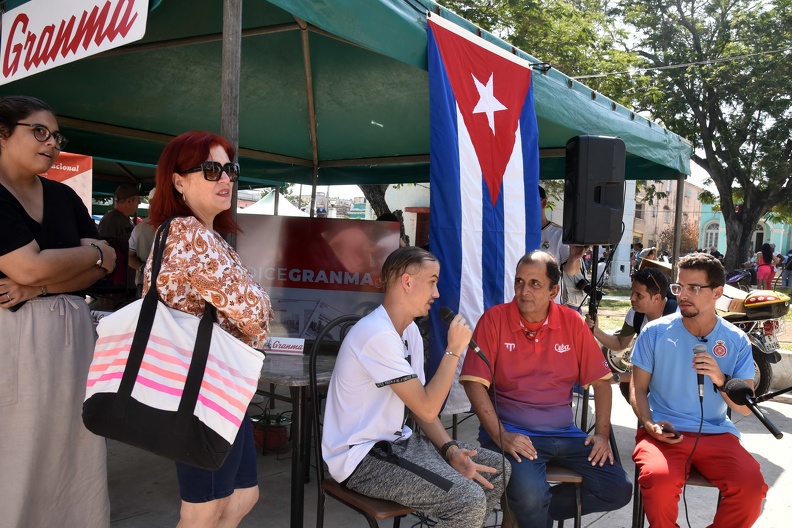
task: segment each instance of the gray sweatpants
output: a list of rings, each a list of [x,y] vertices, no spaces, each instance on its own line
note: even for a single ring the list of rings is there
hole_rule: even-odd
[[[477,463],[495,468],[497,473],[481,473],[495,487],[491,490],[483,488],[480,484],[461,475],[443,459],[432,443],[424,436],[413,434],[407,441],[394,443],[380,442],[373,447],[346,482],[347,487],[365,495],[394,501],[438,518],[437,528],[480,528],[490,513],[498,503],[504,490],[504,481],[502,477],[502,459],[500,454],[472,445],[460,443],[464,448],[479,451],[472,459]],[[506,460],[507,483],[511,472],[510,461]]]

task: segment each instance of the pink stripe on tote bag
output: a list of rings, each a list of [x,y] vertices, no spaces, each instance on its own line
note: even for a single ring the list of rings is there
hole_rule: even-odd
[[[83,422],[92,433],[132,445],[170,459],[213,470],[221,466],[230,450],[256,388],[264,357],[262,353],[248,346],[221,329],[215,322],[215,308],[208,302],[202,319],[170,308],[160,302],[155,288],[150,288],[145,297],[101,319],[97,328],[98,338],[87,382],[86,398],[83,407]],[[160,226],[155,238],[151,283],[155,285],[171,220]]]

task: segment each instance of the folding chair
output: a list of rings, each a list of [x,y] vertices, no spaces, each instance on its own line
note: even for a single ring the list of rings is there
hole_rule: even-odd
[[[310,361],[310,389],[311,407],[313,411],[313,438],[316,461],[316,472],[318,488],[317,509],[317,528],[323,528],[326,497],[328,495],[363,515],[371,528],[378,528],[377,520],[392,519],[394,528],[399,528],[401,518],[413,512],[413,509],[391,501],[373,498],[361,494],[347,488],[330,477],[325,475],[325,470],[321,452],[321,397],[316,377],[316,358],[325,338],[329,336],[331,331],[337,327],[341,327],[341,341],[345,334],[362,316],[358,315],[345,315],[337,318],[329,322],[318,334],[311,350]]]

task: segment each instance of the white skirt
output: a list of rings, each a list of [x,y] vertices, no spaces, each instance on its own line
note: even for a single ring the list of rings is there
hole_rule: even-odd
[[[0,528],[18,528],[51,526],[101,528],[109,526],[109,502],[107,484],[105,439],[89,432],[83,425],[81,415],[88,369],[92,359],[95,339],[88,305],[78,296],[60,295],[31,299],[16,312],[0,309]]]

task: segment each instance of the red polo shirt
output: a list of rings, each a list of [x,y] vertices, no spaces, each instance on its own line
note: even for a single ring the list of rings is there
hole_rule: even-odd
[[[494,370],[499,416],[502,422],[534,433],[555,434],[568,430],[573,423],[571,403],[573,383],[586,385],[607,375],[610,371],[599,346],[581,316],[573,310],[551,301],[547,319],[535,336],[531,336],[522,323],[517,303],[512,302],[495,306],[486,311],[480,319],[472,336],[488,358]],[[467,353],[459,380],[479,382],[486,386],[492,399],[489,369],[475,353]]]

